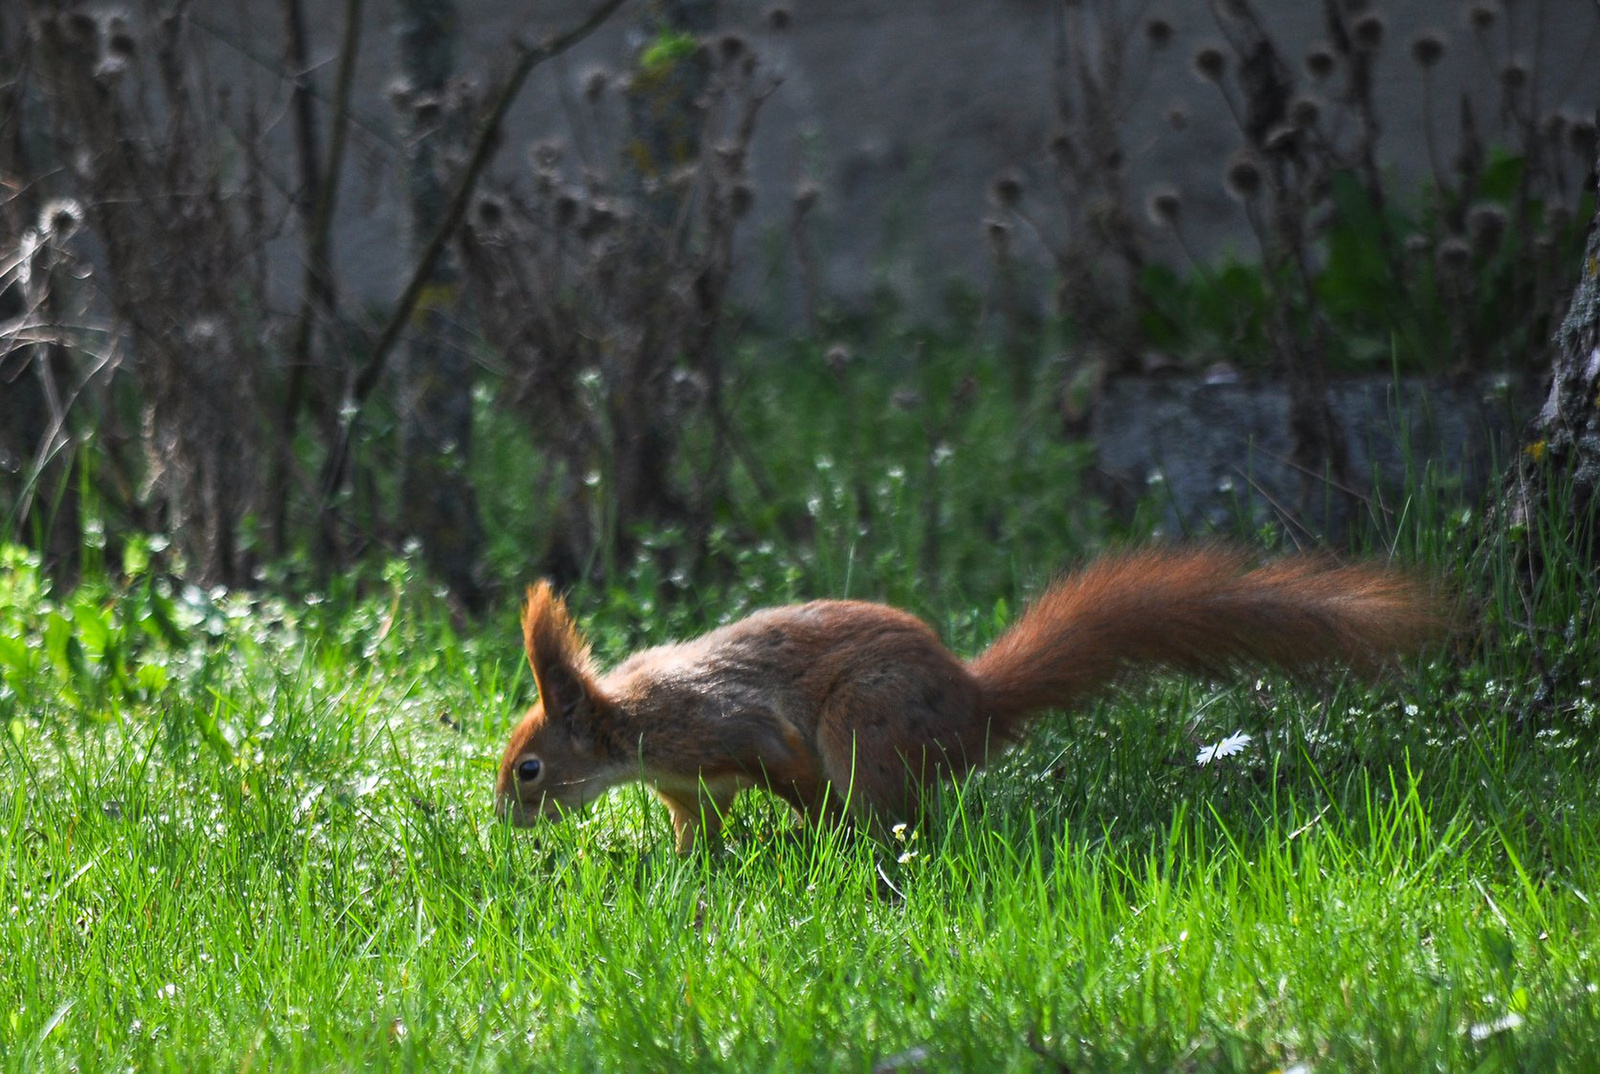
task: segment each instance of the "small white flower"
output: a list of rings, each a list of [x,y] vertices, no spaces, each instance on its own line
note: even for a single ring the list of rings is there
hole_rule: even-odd
[[[1516,1029],[1524,1023],[1520,1015],[1514,1012],[1510,1012],[1500,1017],[1486,1022],[1475,1024],[1469,1027],[1468,1034],[1471,1040],[1475,1043],[1481,1042],[1493,1036]]]
[[[1196,757],[1196,765],[1204,766],[1219,758],[1232,756],[1241,752],[1252,743],[1254,736],[1238,731],[1233,734],[1212,745],[1201,748]]]

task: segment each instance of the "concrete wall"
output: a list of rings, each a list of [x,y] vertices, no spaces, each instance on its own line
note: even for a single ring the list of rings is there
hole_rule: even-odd
[[[781,231],[796,183],[809,179],[821,190],[816,219],[826,290],[848,303],[886,282],[923,309],[951,275],[983,283],[988,255],[983,235],[987,187],[997,171],[1015,170],[1034,191],[1050,182],[1044,144],[1052,129],[1051,82],[1059,8],[1053,0],[794,0],[792,30],[779,35],[766,30],[767,3],[722,0],[723,25],[744,30],[786,79],[764,113],[756,154],[757,208],[745,234],[753,245],[765,230]],[[1221,189],[1219,168],[1240,139],[1216,90],[1193,77],[1188,60],[1199,43],[1221,39],[1208,5],[1200,0],[1155,0],[1146,10],[1169,19],[1178,31],[1173,45],[1146,67],[1136,63],[1123,139],[1130,156],[1131,189],[1139,196],[1156,181],[1173,183],[1186,194],[1186,217],[1201,248],[1254,250],[1242,213]],[[1460,92],[1476,92],[1491,137],[1497,128],[1494,77],[1466,27],[1466,4],[1443,0],[1378,0],[1389,26],[1377,76],[1384,111],[1383,158],[1401,174],[1420,178],[1428,168],[1423,124],[1430,104],[1450,154]],[[360,298],[383,303],[395,296],[404,264],[392,109],[384,96],[395,66],[385,0],[368,0],[356,108],[359,120],[335,238],[338,269]],[[1493,8],[1518,15],[1511,51],[1540,72],[1543,107],[1594,114],[1600,91],[1592,66],[1596,5],[1580,0],[1526,0]],[[625,65],[639,10],[631,4],[616,21],[561,61],[535,73],[516,106],[497,171],[505,178],[524,165],[523,143],[570,132],[560,90],[570,99],[588,67]],[[576,21],[591,5],[573,0],[459,0],[466,46],[463,67],[481,86],[493,84],[507,66],[511,36],[537,40]],[[254,81],[288,146],[283,84],[267,69],[283,51],[276,3],[203,0],[195,6],[217,29],[220,77]],[[1257,0],[1284,51],[1296,57],[1322,37],[1322,5],[1308,0]],[[1427,103],[1405,45],[1423,27],[1437,27],[1450,43]],[[314,55],[320,87],[330,89],[343,4],[328,0],[314,8]],[[1175,132],[1165,118],[1176,108],[1189,118],[1184,130]],[[287,288],[298,286],[299,269],[286,263],[281,274]],[[769,286],[765,276],[752,272],[747,291]]]

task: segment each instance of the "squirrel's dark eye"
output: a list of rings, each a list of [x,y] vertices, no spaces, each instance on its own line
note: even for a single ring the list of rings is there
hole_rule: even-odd
[[[516,768],[517,776],[520,781],[530,782],[538,778],[542,769],[542,762],[534,757],[521,761]]]

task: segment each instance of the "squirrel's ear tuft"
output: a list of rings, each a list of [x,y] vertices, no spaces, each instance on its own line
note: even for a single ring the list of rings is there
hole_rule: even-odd
[[[547,580],[529,587],[522,619],[524,645],[548,719],[565,724],[575,740],[587,739],[586,726],[598,708],[598,690],[594,683],[589,649],[573,624],[564,603]]]

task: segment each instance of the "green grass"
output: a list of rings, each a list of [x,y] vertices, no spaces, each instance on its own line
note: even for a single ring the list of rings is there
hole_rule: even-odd
[[[167,589],[134,555],[132,576],[52,594],[26,555],[7,551],[0,576],[0,1069],[853,1070],[1585,1070],[1600,1051],[1600,940],[1590,903],[1600,896],[1600,807],[1590,709],[1576,701],[1553,730],[1520,720],[1516,661],[1421,668],[1376,688],[1172,683],[1044,722],[1034,739],[949,795],[938,821],[888,847],[848,833],[803,830],[761,795],[742,798],[722,846],[684,859],[673,854],[665,813],[640,790],[615,793],[579,822],[517,833],[495,822],[489,794],[500,745],[531,691],[509,606],[484,627],[458,632],[428,588],[397,563],[374,593],[316,603]],[[765,583],[659,607],[651,587],[574,595],[603,659],[823,582],[755,563],[749,576]],[[1020,597],[1016,588],[979,600],[917,591],[914,605],[962,652],[982,647]],[[1197,767],[1196,749],[1241,729],[1255,738],[1243,753]],[[875,597],[902,584],[863,565],[851,577],[852,593]]]

